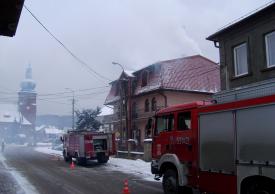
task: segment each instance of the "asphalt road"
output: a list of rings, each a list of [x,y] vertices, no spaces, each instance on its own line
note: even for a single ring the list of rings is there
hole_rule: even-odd
[[[90,163],[87,167],[77,166],[73,169],[70,170],[69,163],[66,163],[62,160],[58,160],[49,155],[37,152],[30,148],[24,147],[8,147],[5,153],[6,162],[8,166],[14,168],[22,174],[36,189],[40,194],[115,194],[122,194],[124,180],[128,178],[130,193],[133,194],[163,194],[162,190],[161,183],[157,182],[145,181],[138,177],[133,175],[111,170],[105,165],[100,165],[95,162]]]

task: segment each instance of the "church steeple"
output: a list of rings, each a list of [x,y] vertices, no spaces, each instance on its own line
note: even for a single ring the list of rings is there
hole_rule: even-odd
[[[20,85],[20,90],[18,93],[18,98],[19,96],[18,103],[18,109],[21,115],[31,123],[33,129],[35,128],[36,116],[36,109],[37,111],[36,102],[36,98],[37,94],[35,90],[36,84],[34,80],[32,78],[32,69],[30,64],[26,69],[25,74],[25,79],[23,80],[22,81]]]
[[[21,83],[21,91],[28,92],[35,92],[36,83],[35,82],[32,78],[32,69],[30,63],[28,67],[26,70],[25,74],[25,78]]]
[[[25,75],[25,79],[32,79],[32,71],[31,64],[29,64],[28,68],[26,70]]]

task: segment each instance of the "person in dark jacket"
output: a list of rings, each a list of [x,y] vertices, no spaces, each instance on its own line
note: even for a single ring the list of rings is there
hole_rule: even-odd
[[[1,145],[1,151],[4,152],[5,147],[5,143],[3,139]]]

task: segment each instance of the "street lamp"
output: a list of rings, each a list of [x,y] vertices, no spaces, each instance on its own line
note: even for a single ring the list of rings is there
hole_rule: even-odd
[[[117,65],[121,67],[123,72],[124,72],[124,68],[123,67],[120,63],[114,62],[112,62],[113,65]]]
[[[120,129],[121,135],[123,130],[122,123],[123,123],[122,120],[122,111],[123,113],[122,109],[124,109],[125,111],[125,116],[126,124],[125,122],[126,130],[126,138],[129,138],[129,131],[128,127],[129,129],[128,120],[128,110],[127,105],[128,101],[126,91],[128,90],[124,89],[124,93],[125,92],[123,95],[122,84],[125,84],[121,82],[130,81],[128,79],[122,78],[124,79],[120,79],[120,84],[118,85],[120,85],[119,89],[120,93]],[[113,65],[119,65],[122,70],[123,75],[125,71],[123,66],[119,63],[115,62],[112,62]],[[125,106],[125,109],[124,108]]]
[[[75,109],[75,91],[70,88],[66,88],[64,89],[68,90],[72,92],[72,98],[73,96],[72,103],[72,130],[74,130],[75,126],[75,119],[74,115]]]

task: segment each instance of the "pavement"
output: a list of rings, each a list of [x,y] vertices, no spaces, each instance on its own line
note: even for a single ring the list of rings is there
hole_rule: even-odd
[[[114,170],[108,167],[108,165],[100,165],[95,162],[91,162],[87,167],[77,166],[73,169],[70,169],[70,164],[49,155],[34,151],[33,148],[13,146],[9,146],[6,150],[4,155],[7,168],[0,168],[1,173],[0,182],[0,186],[1,188],[0,193],[13,193],[20,194],[22,193],[22,189],[28,194],[28,189],[25,188],[26,185],[34,188],[30,189],[35,193],[48,194],[89,194],[122,194],[124,180],[127,179],[129,183],[130,194],[163,194],[161,183],[159,182],[148,181],[133,174],[129,174]],[[8,180],[13,178],[9,173],[8,167],[20,174],[21,178],[26,179],[28,183],[17,183],[13,180],[9,182]],[[19,186],[24,188],[20,189]],[[4,186],[2,190],[2,185]]]

